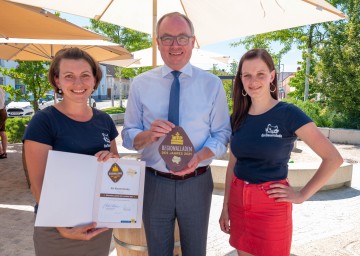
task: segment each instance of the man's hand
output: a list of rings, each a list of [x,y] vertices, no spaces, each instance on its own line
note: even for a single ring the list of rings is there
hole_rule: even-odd
[[[140,133],[135,137],[134,142],[134,148],[137,150],[142,149],[148,145],[156,141],[160,138],[168,134],[175,126],[175,125],[170,122],[166,120],[161,120],[159,119],[154,121],[151,125],[149,130]]]
[[[87,225],[70,228],[61,227],[57,227],[58,232],[64,237],[69,239],[78,240],[89,240],[103,232],[107,231],[109,229],[107,228],[96,228],[96,223],[92,223]]]
[[[180,171],[175,172],[170,170],[170,174],[171,173],[175,175],[182,176],[186,174],[188,174],[195,171],[195,170],[198,166],[199,163],[214,156],[213,152],[207,147],[205,147],[193,155],[193,158],[192,158],[184,169]]]
[[[199,159],[197,154],[195,153],[192,158],[184,169],[180,171],[169,171],[173,174],[178,176],[182,176],[186,174],[188,174],[194,172],[197,167],[199,163]]]
[[[154,142],[158,140],[159,138],[164,136],[168,134],[175,126],[174,124],[166,120],[162,120],[158,119],[159,120],[155,120],[151,125],[149,131],[151,132],[150,137],[151,135],[151,141]]]

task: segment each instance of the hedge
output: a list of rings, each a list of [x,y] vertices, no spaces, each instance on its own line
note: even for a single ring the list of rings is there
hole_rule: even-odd
[[[31,119],[31,117],[16,117],[14,118],[8,118],[6,121],[6,133],[8,138],[8,142],[11,143],[18,143],[22,142],[22,138],[25,131],[25,129],[27,125]]]

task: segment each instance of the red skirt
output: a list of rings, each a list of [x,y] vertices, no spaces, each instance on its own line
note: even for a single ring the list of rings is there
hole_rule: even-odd
[[[287,180],[275,181],[258,184],[250,184],[237,178],[234,178],[231,185],[229,200],[230,234],[230,244],[237,249],[257,256],[289,256],[292,237],[292,203],[284,202],[275,202],[275,198],[269,198],[266,191],[270,189],[269,185],[275,183],[280,183],[288,185]]]

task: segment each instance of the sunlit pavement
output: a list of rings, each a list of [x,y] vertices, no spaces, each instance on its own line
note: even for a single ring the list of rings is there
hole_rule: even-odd
[[[346,256],[360,255],[360,164],[354,165],[352,186],[318,193],[308,201],[300,205],[294,205],[294,228],[293,243],[291,252],[293,256],[323,255]],[[34,201],[27,185],[22,165],[21,154],[21,144],[10,144],[8,150],[8,159],[0,159],[0,256],[34,256],[32,237],[34,218],[33,209]],[[207,255],[212,256],[236,255],[236,251],[228,245],[228,236],[220,231],[218,221],[222,206],[223,195],[213,194],[209,228]],[[117,255],[114,250],[110,255]]]

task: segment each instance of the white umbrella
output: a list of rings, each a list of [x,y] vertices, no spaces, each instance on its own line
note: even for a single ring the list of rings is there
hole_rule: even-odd
[[[66,48],[77,47],[85,51],[98,61],[102,61],[112,59],[131,59],[132,57],[131,53],[124,48],[117,44],[101,40],[60,40],[22,39],[12,38],[6,39],[0,38],[0,59],[11,60],[27,60],[31,61],[44,60],[51,60],[54,55],[61,49]]]
[[[202,0],[106,0],[79,0],[75,1],[69,0],[56,1],[42,0],[32,0],[31,5],[42,7],[108,22],[147,33],[152,34],[155,39],[155,26],[158,19],[165,13],[177,11],[185,14],[191,19],[194,24],[198,46],[201,46],[240,37],[311,24],[337,20],[346,18],[346,16],[324,0]],[[155,41],[153,44],[153,65],[156,66],[156,60]],[[29,4],[29,0],[13,0],[11,1]]]
[[[193,65],[202,68],[208,67],[215,64],[218,65],[229,64],[234,60],[228,56],[226,56],[216,53],[194,48],[192,54],[190,61]],[[106,64],[123,67],[133,68],[149,66],[152,66],[152,48],[148,48],[138,51],[132,52],[134,59],[126,60],[111,60],[100,62]],[[157,57],[158,61],[157,64],[162,65],[164,64],[161,58],[160,52],[157,49]]]

